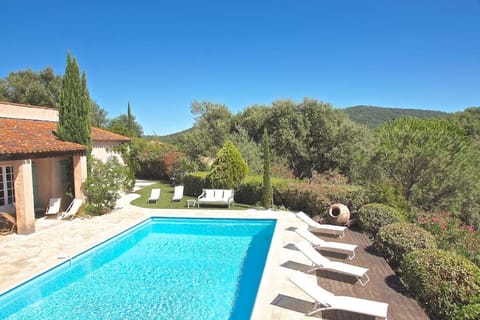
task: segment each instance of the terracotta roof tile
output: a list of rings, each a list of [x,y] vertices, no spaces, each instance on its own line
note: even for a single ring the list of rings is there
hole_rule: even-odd
[[[92,132],[92,140],[95,141],[130,141],[130,138],[127,137],[119,134],[113,133],[109,131],[94,127],[91,128]]]
[[[43,154],[69,152],[84,152],[87,148],[80,144],[58,140],[54,133],[56,129],[56,122],[39,121],[18,119],[0,118],[0,156],[4,155],[21,154]]]
[[[56,122],[30,120],[20,119],[0,118],[0,158],[8,158],[14,155],[43,155],[65,153],[85,152],[86,147],[80,144],[60,140],[56,137],[55,133],[57,126]],[[97,128],[92,128],[92,140],[97,141],[129,141],[129,138]]]

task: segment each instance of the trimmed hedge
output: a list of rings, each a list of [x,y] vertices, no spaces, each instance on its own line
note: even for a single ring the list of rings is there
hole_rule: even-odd
[[[240,184],[237,188],[235,192],[235,201],[241,203],[252,205],[260,204],[262,200],[263,178],[262,176],[247,176]],[[274,201],[275,204],[282,204],[282,195],[284,191],[287,187],[291,180],[286,179],[276,178],[271,179]]]
[[[458,309],[470,304],[476,304],[480,303],[480,269],[473,263],[467,259],[451,251],[446,251],[438,249],[425,249],[413,251],[407,254],[401,264],[402,274],[402,279],[409,289],[433,320],[450,319]]]
[[[395,223],[382,227],[376,235],[374,245],[384,257],[391,267],[396,270],[399,268],[400,264],[403,259],[404,255],[418,249],[432,249],[436,248],[436,241],[433,235],[417,225],[410,223]]]
[[[343,184],[313,184],[296,182],[288,185],[281,196],[283,205],[293,211],[302,211],[312,216],[317,214],[325,218],[331,204],[336,202],[345,204],[354,215],[360,206],[367,202],[366,194],[363,188],[358,186]]]
[[[273,192],[274,204],[278,206],[282,206],[293,211],[303,211],[308,214],[326,216],[330,205],[336,202],[342,203],[348,206],[351,212],[355,213],[357,209],[367,201],[366,194],[363,187],[343,184],[341,185],[315,184],[311,184],[303,182],[298,182],[292,179],[272,178],[271,180]],[[261,204],[262,196],[263,180],[263,176],[247,176],[235,189],[235,202],[253,205],[257,205]],[[203,188],[211,188],[206,178],[208,172],[195,172],[184,175],[184,194],[191,196],[197,196],[201,194]]]
[[[189,173],[185,174],[183,178],[184,190],[185,195],[197,197],[202,193],[202,189],[207,187],[206,182],[206,177],[208,173],[209,172],[196,172],[192,173]]]
[[[249,204],[250,205],[254,205],[261,202],[263,179],[261,176],[247,176],[240,184],[235,192],[235,201],[241,203]]]
[[[358,221],[361,229],[369,234],[374,238],[381,227],[394,223],[400,222],[404,222],[407,220],[398,209],[388,206],[384,204],[376,203],[370,203],[362,206],[358,212]]]

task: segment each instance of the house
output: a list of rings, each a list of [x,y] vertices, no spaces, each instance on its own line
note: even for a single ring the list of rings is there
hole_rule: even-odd
[[[0,211],[15,213],[17,221],[17,233],[22,234],[29,234],[35,232],[35,217],[43,214],[50,198],[55,197],[63,197],[63,209],[69,204],[68,192],[77,198],[85,198],[81,186],[87,177],[86,147],[79,144],[60,140],[55,134],[58,120],[58,111],[51,108],[0,102]],[[111,148],[131,139],[102,129],[92,127],[92,156],[104,160],[110,156],[116,156],[123,163],[120,155]]]

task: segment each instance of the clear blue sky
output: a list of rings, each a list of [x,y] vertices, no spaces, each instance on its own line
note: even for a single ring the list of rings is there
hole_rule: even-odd
[[[194,122],[189,107],[192,100],[206,100],[225,104],[234,114],[253,104],[270,104],[273,100],[289,98],[299,102],[304,96],[330,103],[337,108],[361,104],[383,106],[431,109],[451,112],[464,110],[468,106],[480,106],[480,0],[300,0],[186,1],[56,0],[0,0],[0,27],[2,31],[0,51],[0,78],[6,77],[9,72],[30,68],[37,71],[51,65],[57,73],[63,74],[68,50],[77,58],[80,68],[86,72],[91,96],[113,117],[126,112],[128,100],[146,134],[168,134],[191,127]]]

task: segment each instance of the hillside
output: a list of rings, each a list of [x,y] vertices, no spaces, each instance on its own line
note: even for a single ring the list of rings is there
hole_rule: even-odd
[[[190,128],[172,134],[160,136],[158,137],[160,140],[161,141],[168,144],[176,144],[179,137],[184,134],[190,131],[192,129]],[[155,138],[152,136],[144,136],[144,138],[149,139]]]
[[[390,108],[370,106],[354,106],[343,109],[353,121],[371,128],[374,128],[379,126],[385,122],[406,116],[413,116],[418,118],[441,117],[445,117],[449,115],[448,113],[437,111],[416,109],[396,108]]]
[[[449,115],[449,113],[438,111],[416,109],[398,108],[393,108],[370,106],[365,106],[359,105],[340,109],[347,113],[351,120],[355,122],[366,126],[370,128],[376,128],[385,122],[397,119],[406,116],[413,116],[418,118],[441,117],[445,117]],[[176,144],[177,138],[192,129],[191,128],[175,133],[157,137],[163,142],[171,144]],[[147,139],[152,139],[156,136],[143,136]]]

